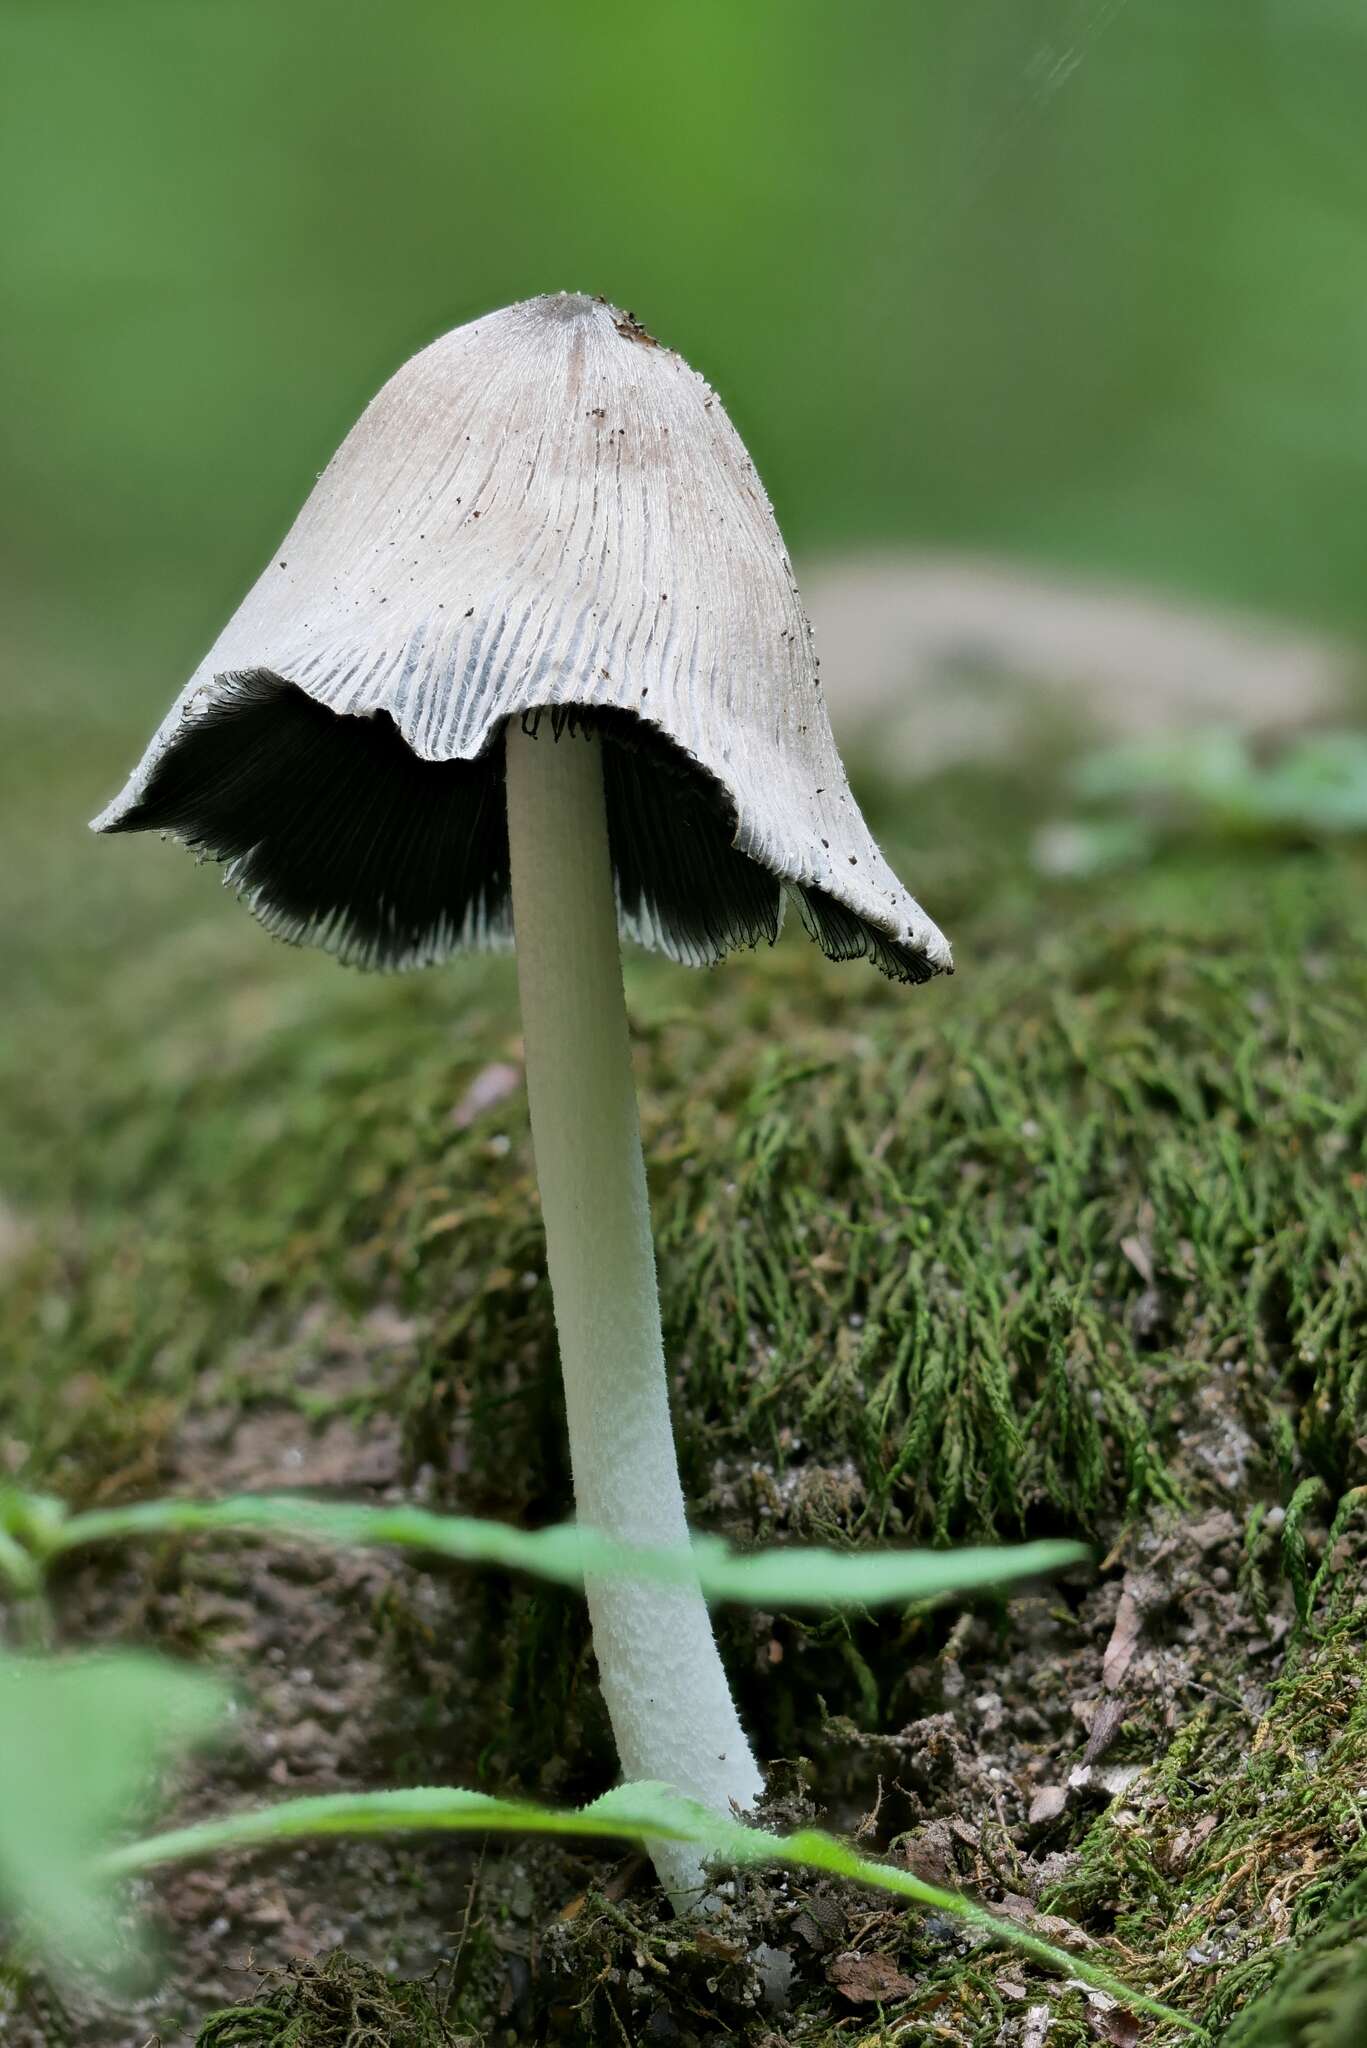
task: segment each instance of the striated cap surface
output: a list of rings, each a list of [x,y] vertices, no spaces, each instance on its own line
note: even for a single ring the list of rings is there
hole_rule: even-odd
[[[684,961],[702,962],[778,931],[783,884],[797,894],[808,929],[834,958],[867,955],[893,976],[917,981],[952,967],[947,941],[887,867],[850,794],[822,698],[808,625],[771,507],[739,437],[707,383],[629,315],[589,296],[561,294],[526,301],[452,331],[415,356],[385,385],[344,441],[264,572],[178,699],[120,797],[94,822],[99,831],[167,830],[214,857],[269,927],[367,964],[413,965],[510,935],[501,735],[506,720],[549,712],[552,734],[583,723],[601,737],[622,929]]]

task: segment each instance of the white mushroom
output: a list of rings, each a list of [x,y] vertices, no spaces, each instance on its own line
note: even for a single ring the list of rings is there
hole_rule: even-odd
[[[797,895],[807,927],[833,957],[868,956],[897,979],[920,980],[951,967],[948,944],[885,864],[850,794],[824,709],[808,627],[766,494],[719,400],[681,359],[604,301],[563,294],[518,305],[445,335],[392,377],[342,444],[281,547],[173,708],[123,794],[95,823],[106,832],[162,828],[227,864],[226,878],[271,929],[364,964],[415,965],[516,934],[531,1119],[564,1381],[577,1508],[582,1521],[636,1545],[683,1546],[688,1535],[670,1425],[653,1252],[619,960],[618,930],[687,963],[777,935],[784,886]],[[625,1774],[663,1780],[715,1807],[752,1806],[763,1780],[737,1718],[701,1595],[641,1580],[589,1586],[595,1652]],[[678,1904],[701,1878],[694,1851],[661,1842],[655,1864]]]

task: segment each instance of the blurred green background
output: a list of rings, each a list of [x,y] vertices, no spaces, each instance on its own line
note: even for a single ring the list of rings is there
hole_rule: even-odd
[[[446,327],[532,291],[585,287],[627,303],[714,380],[753,449],[794,549],[902,536],[1103,569],[1343,625],[1367,625],[1367,11],[1358,0],[840,0],[524,0],[517,7],[420,0],[7,0],[0,10],[3,454],[0,589],[15,642],[32,650],[6,689],[25,695],[42,647],[89,690],[135,692],[140,717],[170,694],[257,570],[362,402],[404,356]]]
[[[10,968],[70,1010],[134,936],[228,910],[183,861],[89,839],[84,822],[123,780],[154,722],[245,591],[361,405],[406,355],[449,326],[529,292],[587,287],[627,304],[714,380],[754,453],[797,557],[894,546],[973,551],[1270,612],[1358,639],[1367,625],[1367,11],[1358,0],[671,0],[526,0],[515,8],[414,0],[384,7],[332,0],[0,0],[0,608],[0,812],[6,836],[0,914]],[[939,879],[912,842],[908,878],[928,894]],[[961,804],[951,830],[967,846],[977,829]]]

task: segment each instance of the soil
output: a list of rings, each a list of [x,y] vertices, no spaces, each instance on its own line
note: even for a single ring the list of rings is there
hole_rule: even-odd
[[[170,1872],[148,1886],[166,1968],[153,1992],[116,2012],[31,1985],[3,2032],[15,2048],[172,2048],[221,2007],[243,2008],[202,2035],[207,2048],[235,2042],[368,2043],[662,2042],[688,2048],[856,2040],[1040,2042],[1060,2014],[1121,2048],[1159,2036],[1100,1994],[1063,1988],[945,1917],[911,1915],[851,1886],[790,1876],[720,1878],[706,1923],[684,1929],[655,1897],[643,1857],[571,1854],[560,1845],[324,1844]],[[834,1714],[805,1730],[811,1754],[774,1765],[771,1817],[821,1820],[937,1885],[966,1891],[1047,1940],[1126,1968],[1111,1937],[1122,1886],[1097,1899],[1093,1871],[1097,1824],[1144,1841],[1155,1866],[1175,1876],[1225,1822],[1214,1808],[1193,1818],[1163,1788],[1174,1751],[1215,1706],[1226,1736],[1257,1750],[1297,1632],[1290,1581],[1271,1593],[1249,1565],[1243,1524],[1226,1506],[1155,1510],[1121,1534],[1104,1570],[931,1622],[894,1644],[896,1720],[881,1733]],[[465,1649],[483,1630],[479,1588],[458,1573],[426,1570],[386,1557],[256,1545],[227,1551],[192,1543],[91,1559],[60,1586],[62,1633],[82,1642],[140,1640],[217,1659],[248,1675],[230,1744],[180,1786],[178,1818],[295,1793],[435,1778],[489,1721],[491,1684]],[[378,1356],[351,1337],[307,1375],[302,1389],[328,1416],[312,1426],[295,1406],[221,1403],[211,1375],[166,1449],[163,1490],[201,1495],[292,1486],[374,1502],[412,1497],[401,1434],[383,1400],[394,1331],[384,1327]],[[1334,1843],[1310,1838],[1268,1887],[1232,1884],[1210,1927],[1170,1950],[1177,1983],[1216,1979],[1219,1964],[1285,1931],[1293,1898]],[[733,1535],[763,1500],[770,1534],[808,1525],[814,1502],[859,1505],[853,1471],[800,1465],[786,1475],[719,1470],[712,1503]],[[1220,1399],[1197,1404],[1185,1445],[1196,1486],[1237,1499],[1249,1448],[1230,1377]],[[814,1651],[795,1620],[760,1615],[752,1635],[757,1680]],[[885,2007],[897,2011],[896,2035],[878,2029]]]

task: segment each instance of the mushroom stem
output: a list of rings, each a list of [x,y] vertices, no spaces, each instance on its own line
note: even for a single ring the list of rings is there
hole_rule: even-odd
[[[630,1056],[600,746],[592,736],[553,738],[548,719],[534,738],[514,720],[505,727],[507,800],[513,912],[531,1127],[564,1385],[576,1506],[580,1521],[634,1546],[684,1546],[689,1541],[671,1424],[647,1190]],[[589,1581],[587,1594],[595,1653],[623,1772],[628,1779],[662,1780],[720,1811],[752,1806],[764,1782],[738,1719],[701,1593],[639,1581]],[[679,1911],[697,1902],[703,1877],[696,1851],[687,1845],[659,1842],[651,1850],[658,1873]]]

